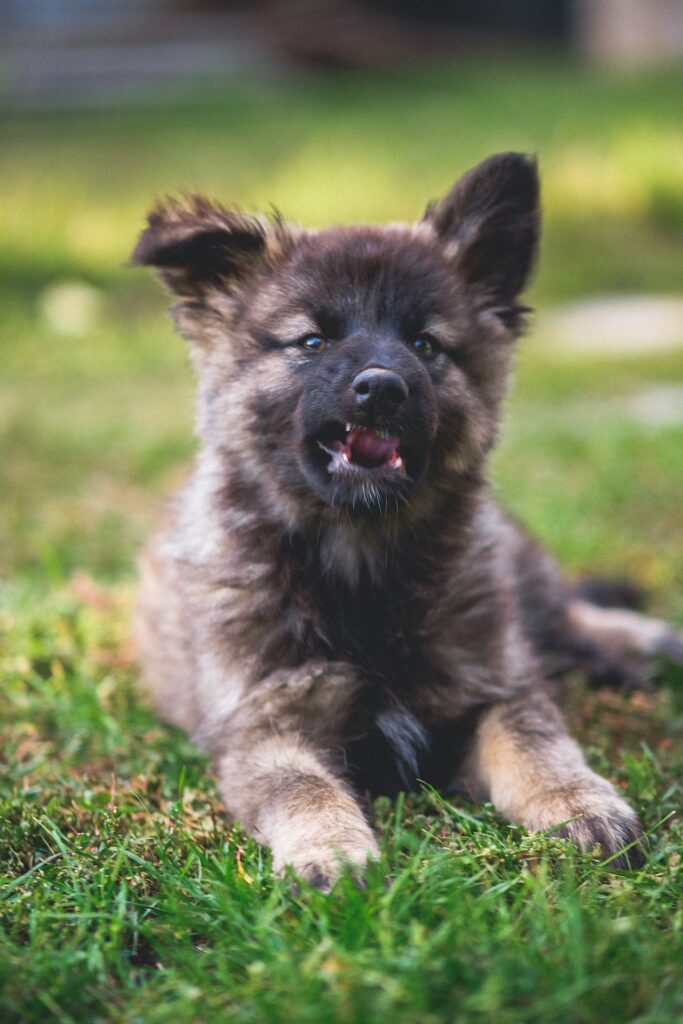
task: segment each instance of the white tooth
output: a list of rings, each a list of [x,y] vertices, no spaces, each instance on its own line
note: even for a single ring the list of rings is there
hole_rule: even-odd
[[[349,458],[346,452],[342,452],[341,454],[341,458],[344,463],[349,464]]]
[[[346,423],[345,425],[345,429],[347,433],[350,433],[352,428],[350,423]]]

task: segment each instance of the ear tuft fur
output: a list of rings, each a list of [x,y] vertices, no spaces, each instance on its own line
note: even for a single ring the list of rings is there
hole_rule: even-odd
[[[536,259],[540,229],[539,181],[536,160],[523,154],[510,152],[491,157],[465,174],[442,200],[428,207],[423,220],[431,225],[451,255],[458,272],[467,284],[477,288],[484,302],[489,308],[493,307],[502,320],[514,328],[520,319],[522,307],[517,306],[515,300],[528,281]]]
[[[191,195],[183,202],[171,200],[155,208],[148,216],[148,227],[142,232],[131,258],[132,264],[156,267],[171,290],[181,295],[194,294],[208,285],[221,285],[251,269],[267,250],[269,225],[262,218],[248,215],[236,210],[229,210],[199,195]]]

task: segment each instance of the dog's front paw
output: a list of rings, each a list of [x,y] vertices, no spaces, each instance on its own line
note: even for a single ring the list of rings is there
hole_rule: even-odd
[[[610,865],[615,868],[626,869],[636,869],[642,867],[646,859],[642,838],[642,829],[636,816],[632,811],[629,817],[619,813],[596,815],[584,814],[572,822],[557,829],[555,834],[570,838],[583,850],[592,850],[599,846],[601,859],[609,858]]]
[[[548,791],[535,801],[530,811],[528,828],[536,831],[552,829],[554,823],[558,826],[551,834],[569,838],[582,850],[591,851],[599,846],[602,859],[610,858],[610,865],[616,868],[640,868],[646,860],[642,836],[642,829],[636,814],[607,781],[596,776],[584,782]]]
[[[333,837],[326,843],[313,842],[287,854],[274,851],[273,865],[276,872],[282,874],[289,868],[300,879],[324,892],[329,892],[334,884],[345,868],[350,870],[359,885],[363,885],[363,877],[368,861],[379,859],[379,850],[373,835],[369,832],[367,836],[359,836],[351,838],[347,836]]]

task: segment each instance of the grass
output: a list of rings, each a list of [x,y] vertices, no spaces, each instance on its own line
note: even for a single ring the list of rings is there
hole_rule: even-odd
[[[189,184],[252,205],[275,204],[306,223],[413,216],[470,163],[506,146],[537,151],[544,171],[547,218],[545,252],[533,299],[542,311],[556,301],[616,290],[677,291],[683,278],[683,137],[679,121],[683,74],[674,68],[635,76],[591,73],[537,59],[501,68],[486,63],[378,79],[360,76],[209,89],[168,106],[153,102],[105,111],[1,112],[0,301],[3,373],[0,382],[0,674],[0,1016],[6,1022],[202,1022],[450,1022],[670,1024],[683,1018],[682,679],[666,667],[653,694],[591,693],[577,678],[564,693],[567,715],[593,766],[615,780],[640,812],[650,835],[651,859],[638,873],[622,873],[557,839],[526,835],[484,808],[426,793],[373,809],[384,853],[362,892],[346,879],[327,897],[273,878],[266,856],[222,813],[208,765],[182,735],[159,724],[140,693],[127,635],[136,552],[192,454],[192,385],[183,350],[163,314],[163,301],[146,277],[122,267],[151,196]],[[683,624],[683,524],[680,520],[682,417],[654,423],[639,416],[633,397],[683,383],[683,349],[612,358],[566,353],[542,332],[522,343],[517,381],[492,474],[503,501],[553,549],[570,572],[628,573],[651,591],[653,609]]]
[[[139,700],[125,637],[128,597],[78,577],[68,589],[40,601],[30,589],[6,593],[2,610],[3,642],[2,748],[7,762],[0,843],[5,880],[0,903],[0,974],[4,1021],[367,1021],[430,1022],[497,1019],[507,1022],[676,1021],[683,1007],[679,968],[683,948],[681,824],[673,815],[681,803],[680,753],[672,746],[672,724],[683,719],[682,695],[672,688],[650,698],[587,694],[578,685],[571,704],[595,766],[616,775],[651,829],[652,857],[641,873],[616,873],[561,841],[529,835],[501,821],[491,808],[455,807],[433,793],[374,808],[384,854],[363,892],[344,880],[329,897],[272,878],[266,855],[225,819],[204,762],[182,736],[162,727]]]

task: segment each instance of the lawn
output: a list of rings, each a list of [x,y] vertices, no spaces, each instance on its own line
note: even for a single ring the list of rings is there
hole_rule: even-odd
[[[496,65],[482,61],[381,78],[363,75],[204,87],[171,103],[150,95],[136,106],[41,112],[0,109],[0,495],[0,1017],[4,1022],[353,1023],[446,1024],[450,1022],[672,1024],[683,1018],[683,745],[683,677],[662,665],[654,692],[632,695],[589,691],[580,678],[566,684],[566,712],[594,767],[614,779],[641,813],[652,854],[642,872],[622,873],[559,840],[523,834],[486,808],[429,794],[374,807],[384,858],[361,891],[344,879],[329,897],[273,878],[267,857],[222,812],[208,766],[185,737],[159,723],[140,694],[128,636],[135,554],[192,454],[192,383],[183,349],[164,313],[164,300],[147,275],[124,265],[153,198],[189,186],[250,206],[275,206],[306,224],[414,217],[466,167],[494,151],[513,147],[538,153],[545,187],[546,231],[541,267],[530,297],[542,316],[520,349],[518,374],[492,476],[499,495],[556,553],[569,572],[628,574],[649,591],[651,608],[683,626],[683,414],[644,415],[642,411],[683,390],[683,347],[625,355],[562,348],[545,313],[560,302],[611,292],[680,293],[683,276],[683,70],[667,69],[636,75],[590,72],[539,58]]]

